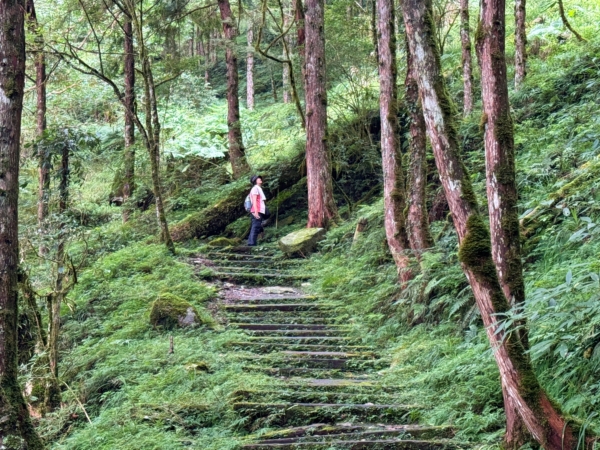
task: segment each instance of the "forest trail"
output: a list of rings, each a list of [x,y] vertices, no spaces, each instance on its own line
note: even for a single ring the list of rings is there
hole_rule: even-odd
[[[398,404],[393,390],[380,384],[378,371],[389,366],[389,362],[381,357],[375,348],[360,345],[345,326],[337,323],[334,306],[326,299],[305,295],[299,287],[291,286],[308,277],[298,276],[294,269],[302,266],[302,260],[282,260],[276,256],[246,253],[242,248],[210,252],[194,260],[194,264],[211,267],[214,277],[221,283],[220,306],[225,324],[243,331],[247,337],[231,344],[231,351],[244,363],[246,371],[258,371],[273,377],[273,389],[237,392],[234,406],[248,434],[243,448],[248,450],[287,449],[446,449],[463,447],[447,440],[454,435],[450,427],[421,426],[414,423],[419,414],[419,406]],[[256,430],[266,428],[272,430],[265,434],[252,434]]]

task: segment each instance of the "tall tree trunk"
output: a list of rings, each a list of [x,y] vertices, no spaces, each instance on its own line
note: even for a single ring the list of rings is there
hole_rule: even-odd
[[[253,43],[253,31],[252,26],[250,23],[247,33],[248,52],[247,53],[247,74],[246,72],[247,80],[247,107],[250,111],[254,109],[254,53],[252,49]]]
[[[480,28],[481,32],[476,47],[482,75],[482,92],[484,117],[487,197],[494,200],[488,201],[492,254],[499,280],[505,296],[512,305],[525,303],[525,292],[521,259],[520,238],[517,204],[518,196],[515,175],[515,154],[512,118],[510,112],[507,83],[507,73],[505,57],[505,0],[484,0],[482,4]],[[515,400],[509,393],[510,386],[503,384],[503,392],[507,422],[505,441],[509,448],[518,448],[530,438],[527,429],[519,413],[519,407]],[[528,349],[526,323],[520,323],[519,335],[523,348]]]
[[[305,29],[306,33],[305,66],[305,73],[306,135],[307,135],[306,154],[309,215],[308,220],[308,228],[321,227],[327,228],[337,215],[337,209],[333,196],[333,192],[330,159],[327,147],[327,104],[324,17],[324,0],[306,0]]]
[[[460,0],[460,12],[461,26],[460,30],[462,53],[463,77],[464,92],[463,95],[463,113],[465,117],[472,112],[473,106],[473,85],[472,62],[472,58],[470,32],[469,3],[469,0]],[[515,0],[518,1],[526,1],[524,0]]]
[[[587,41],[572,27],[566,16],[564,8],[563,0],[557,0],[558,4],[560,17],[563,24],[569,31],[571,31],[578,41],[583,42]]]
[[[526,76],[526,71],[527,53],[526,46],[527,42],[526,33],[526,0],[515,0],[515,88],[519,89]]]
[[[381,147],[382,157],[384,197],[384,224],[388,246],[396,264],[400,281],[403,285],[413,277],[410,268],[410,259],[407,251],[409,247],[405,219],[406,193],[402,162],[397,106],[398,102],[397,86],[396,39],[394,24],[394,6],[392,0],[376,0],[377,20],[373,25],[376,29],[380,86]]]
[[[235,19],[231,10],[229,0],[218,0],[218,3],[222,21],[223,30],[226,40],[227,92],[228,116],[227,120],[228,124],[229,156],[232,167],[233,177],[237,179],[250,170],[245,154],[245,150],[242,137],[240,117],[238,92],[239,78],[237,66],[237,57],[235,49],[235,39],[237,36],[237,30],[235,26]]]
[[[270,61],[269,64],[270,80],[271,84],[272,92],[274,102],[277,103],[278,101],[277,88],[273,71],[273,65]]]
[[[434,245],[430,232],[426,200],[427,172],[426,149],[426,127],[419,95],[417,80],[418,75],[407,41],[407,71],[405,81],[405,102],[409,115],[409,132],[410,136],[409,147],[409,161],[407,189],[408,193],[407,200],[408,204],[407,223],[407,232],[410,246],[419,261],[423,252]]]
[[[290,68],[288,64],[284,62],[282,69],[282,96],[284,104],[290,103],[291,99],[290,90]],[[286,0],[283,7],[284,13],[282,26],[283,30],[287,30],[290,25],[290,19],[289,2],[290,1]],[[290,44],[290,40],[287,34],[283,37],[283,41],[282,60],[289,60],[291,55],[288,55],[288,49]]]
[[[379,59],[379,53],[378,32],[379,34],[377,16],[378,2],[375,0],[371,0],[371,19],[370,23],[372,44],[373,44],[373,53],[377,63]]]
[[[175,254],[175,248],[170,233],[164,207],[159,168],[160,148],[160,137],[161,127],[159,118],[154,80],[150,57],[146,46],[144,32],[144,25],[136,10],[132,8],[127,12],[132,20],[132,24],[138,41],[139,51],[139,59],[142,65],[141,72],[143,80],[145,101],[145,129],[139,120],[135,120],[135,114],[131,115],[144,139],[144,143],[148,152],[151,165],[151,175],[157,218],[161,233],[161,240],[172,254]]]
[[[35,60],[37,105],[36,106],[36,134],[38,139],[42,137],[47,127],[47,121],[46,117],[47,107],[46,82],[46,69],[45,54],[43,50],[44,40],[38,24],[34,1],[32,0],[27,0],[26,6],[27,20],[30,30],[34,35],[37,49],[34,55]],[[38,228],[43,235],[45,228],[45,220],[48,214],[48,208],[50,192],[50,177],[49,173],[50,161],[50,157],[48,153],[40,150],[38,152],[38,206],[37,210],[38,220]],[[40,246],[40,253],[44,255],[48,252],[46,246],[42,243]]]
[[[16,0],[5,0],[0,2],[0,58],[3,62],[0,66],[0,128],[2,135],[0,142],[0,220],[0,319],[0,418],[0,447],[26,447],[30,450],[44,448],[31,423],[28,409],[24,400],[18,380],[18,348],[17,344],[18,324],[18,209],[20,144],[25,72],[25,48],[24,11],[23,4]]]
[[[306,37],[305,18],[305,14],[304,5],[302,0],[290,0],[295,2],[295,15],[297,36],[296,43],[300,63],[302,79],[305,84],[306,78],[306,64],[305,57]],[[304,86],[305,91],[307,86]]]
[[[578,443],[572,429],[563,419],[541,387],[533,370],[530,359],[516,333],[503,333],[498,328],[497,315],[508,312],[510,306],[500,285],[492,256],[489,232],[478,212],[477,200],[460,154],[453,104],[448,94],[442,73],[438,49],[435,44],[435,31],[431,13],[431,0],[405,0],[403,11],[411,50],[420,76],[418,80],[427,128],[441,180],[449,205],[459,240],[459,257],[462,268],[472,288],[504,384],[508,395],[514,399],[519,413],[533,437],[546,449],[554,450],[574,448]],[[491,28],[489,20],[494,14],[487,12],[488,0],[483,0],[481,26],[483,35],[488,34]],[[505,9],[497,7],[497,14],[502,15]]]
[[[124,53],[125,51],[124,62],[125,92],[124,100],[126,109],[125,116],[125,121],[124,138],[125,142],[124,161],[123,190],[123,199],[125,203],[131,196],[135,188],[135,151],[134,147],[135,133],[133,114],[131,114],[135,109],[135,95],[134,91],[135,83],[135,64],[133,38],[133,29],[131,19],[127,18],[124,24]],[[129,206],[125,205],[122,213],[123,221],[127,222],[129,218],[130,212]]]
[[[64,282],[67,273],[65,251],[65,242],[66,236],[64,215],[67,211],[70,169],[69,164],[69,146],[65,144],[62,150],[61,158],[59,192],[59,204],[58,210],[61,222],[58,237],[57,253],[55,257],[57,264],[56,282],[53,294],[48,296],[49,325],[48,340],[48,353],[51,378],[47,390],[45,402],[46,411],[51,411],[60,406],[61,399],[60,388],[58,381],[59,372],[58,367],[59,363],[58,346],[61,322],[60,313],[65,294],[65,289]]]

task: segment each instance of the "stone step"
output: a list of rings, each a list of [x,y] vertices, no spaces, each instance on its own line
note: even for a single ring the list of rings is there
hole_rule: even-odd
[[[282,260],[281,258],[277,258],[270,254],[263,253],[261,254],[254,254],[246,252],[234,252],[229,249],[226,251],[210,251],[202,255],[199,255],[200,258],[207,259],[215,259],[219,258],[229,260],[238,260],[269,261],[273,261]]]
[[[454,437],[454,431],[451,427],[445,426],[394,425],[382,426],[364,424],[352,425],[324,425],[318,424],[313,426],[299,427],[269,433],[256,440],[258,444],[286,444],[302,442],[319,442],[335,440],[364,440],[397,438],[406,439],[448,439]]]
[[[347,337],[335,336],[322,336],[260,336],[256,337],[252,336],[248,337],[247,341],[251,342],[270,343],[279,343],[302,344],[327,344],[331,343],[335,345],[338,344],[343,344],[350,343],[351,339]]]
[[[329,379],[336,378],[343,379],[355,376],[357,376],[345,370],[329,368],[315,368],[293,367],[281,367],[245,366],[243,371],[250,372],[261,373],[275,377],[298,377],[325,378]]]
[[[270,265],[265,267],[261,267],[257,268],[253,267],[222,264],[214,264],[209,267],[210,268],[217,272],[237,272],[255,274],[259,275],[263,272],[276,274],[278,275],[285,274],[292,275],[288,269],[277,267]],[[237,264],[235,261],[230,264]]]
[[[274,443],[252,444],[243,445],[242,448],[248,450],[263,450],[274,449],[291,450],[295,449],[310,450],[362,450],[366,449],[377,450],[450,450],[466,448],[471,448],[463,444],[459,444],[448,441],[438,440],[414,440],[392,439],[365,439],[363,440],[334,440],[323,442],[301,442],[285,444]]]
[[[354,346],[342,344],[338,345],[314,344],[309,344],[277,343],[251,342],[240,342],[239,341],[230,343],[227,345],[240,350],[246,350],[261,353],[268,353],[278,351],[323,351],[358,352],[367,353],[365,352],[371,348],[364,346]]]
[[[302,295],[281,295],[279,296],[275,295],[267,296],[269,295],[261,297],[243,298],[228,298],[228,304],[260,304],[283,303],[298,303],[299,301],[304,302],[315,302],[320,299],[316,296]]]
[[[228,312],[227,316],[232,323],[242,323],[248,325],[270,325],[274,324],[295,326],[302,325],[315,325],[328,327],[337,325],[332,323],[330,318],[326,317],[307,314],[291,314],[284,312],[277,311],[265,312],[250,311],[237,313],[233,312]]]
[[[373,380],[366,380],[357,378],[339,379],[334,378],[330,379],[311,378],[303,377],[291,377],[285,380],[287,389],[300,391],[325,392],[335,393],[339,392],[344,393],[373,393],[371,392],[393,394],[397,392],[395,387],[384,386]]]
[[[387,405],[381,404],[352,404],[330,403],[261,403],[239,402],[233,404],[233,409],[248,420],[248,425],[259,420],[262,426],[293,426],[304,425],[308,423],[335,423],[356,420],[367,421],[372,423],[405,424],[409,423],[411,413],[415,410],[415,406],[394,404]]]
[[[270,401],[276,403],[363,403],[379,403],[384,404],[395,403],[399,403],[398,398],[393,394],[389,394],[378,392],[376,388],[367,387],[355,392],[312,390],[304,390],[299,386],[297,390],[270,391],[245,391],[241,390],[234,393],[233,396],[237,401],[249,402]]]
[[[301,281],[309,279],[310,275],[295,275],[271,273],[261,273],[225,272],[213,270],[208,274],[204,275],[207,278],[217,278],[228,281],[249,284],[266,284],[275,282],[277,285],[280,280],[295,281]]]
[[[292,311],[314,311],[323,309],[321,305],[317,303],[273,303],[271,304],[229,304],[224,306],[223,309],[227,312],[242,312],[246,313],[251,312],[276,311],[274,312],[285,311],[287,312]]]
[[[228,264],[234,264],[239,267],[262,267],[266,266],[277,267],[295,267],[300,265],[303,261],[301,260],[288,260],[266,259],[212,259],[206,260],[199,259],[191,261],[195,264],[203,264],[207,261],[216,266],[224,266]]]
[[[307,358],[287,357],[281,357],[275,354],[275,357],[245,356],[241,358],[253,363],[262,365],[263,367],[280,368],[294,367],[313,368],[342,369],[353,372],[361,371],[370,372],[368,371],[379,370],[389,367],[389,362],[381,360],[371,359],[337,358],[319,358],[311,357]]]
[[[337,336],[345,336],[347,332],[340,330],[325,330],[321,329],[313,330],[309,329],[277,330],[245,330],[249,335],[253,336],[276,337],[282,337],[291,336],[302,337]]]
[[[333,331],[343,331],[342,327],[334,325],[314,324],[279,323],[266,323],[262,324],[250,323],[230,323],[229,326],[250,331],[287,331],[285,332],[304,331],[326,332]]]

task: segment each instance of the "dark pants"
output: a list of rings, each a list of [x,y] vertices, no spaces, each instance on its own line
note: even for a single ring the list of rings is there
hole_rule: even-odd
[[[251,219],[251,228],[248,240],[248,246],[257,246],[257,238],[259,234],[263,231],[262,222],[264,218],[263,214],[259,213],[260,219],[255,218],[252,214],[250,215]]]

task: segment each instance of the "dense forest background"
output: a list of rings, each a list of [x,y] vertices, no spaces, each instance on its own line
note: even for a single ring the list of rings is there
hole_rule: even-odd
[[[304,82],[294,5],[287,0],[231,3],[232,16],[224,21],[237,30],[227,36],[218,5],[193,0],[104,2],[81,0],[54,3],[38,0],[26,19],[27,65],[22,128],[19,191],[20,296],[19,301],[19,378],[37,433],[50,449],[234,449],[240,444],[239,430],[245,420],[231,409],[233,394],[272,382],[265,374],[244,372],[241,362],[227,355],[228,344],[240,338],[237,331],[223,328],[212,305],[216,290],[204,280],[211,270],[197,271],[187,262],[219,235],[238,243],[247,236],[249,221],[241,210],[251,172],[264,175],[269,207],[278,219],[267,230],[266,247],[310,221],[306,193]],[[422,405],[421,423],[455,425],[458,440],[495,448],[503,438],[506,420],[498,371],[476,303],[457,256],[458,242],[430,147],[427,151],[426,205],[433,246],[410,259],[413,276],[401,283],[385,233],[377,38],[374,1],[332,0],[325,4],[325,43],[328,138],[333,193],[338,213],[318,251],[297,270],[314,275],[307,289],[336,301],[338,316],[364,342],[382,349],[394,362],[382,372],[384,381],[406,402]],[[514,120],[518,207],[525,281],[525,302],[497,317],[504,331],[527,322],[531,362],[541,385],[578,430],[598,430],[600,395],[600,213],[597,177],[600,151],[600,53],[599,0],[527,1],[527,75],[515,88],[514,4],[506,4],[506,48],[511,112]],[[460,3],[454,0],[434,0],[433,13],[442,70],[455,109],[462,155],[484,216],[487,212],[480,70],[473,47],[473,108],[465,112]],[[200,312],[202,328],[165,330],[151,323],[150,310],[157,297],[183,297]],[[241,121],[239,127],[250,171],[232,157],[228,113],[227,51],[237,54]],[[401,6],[396,3],[399,133],[404,167],[408,166],[410,100],[405,98],[406,48]],[[127,108],[123,18],[127,8],[139,12],[129,23],[135,61],[130,113]],[[45,61],[45,124],[40,123],[39,58]],[[471,40],[476,38],[479,4],[470,1]],[[358,240],[354,232],[360,221],[362,233]],[[157,219],[157,191],[161,201]]]

